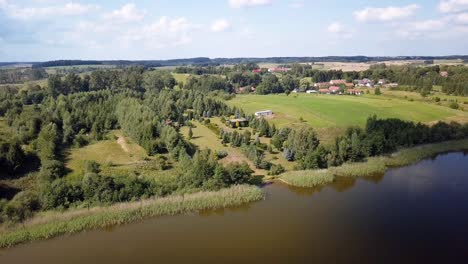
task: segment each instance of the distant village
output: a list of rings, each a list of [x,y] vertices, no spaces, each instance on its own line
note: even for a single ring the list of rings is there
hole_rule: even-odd
[[[366,88],[373,88],[377,87],[388,88],[394,88],[400,85],[397,83],[391,83],[384,79],[381,79],[376,82],[369,79],[366,78],[362,79],[358,79],[351,82],[341,79],[336,80],[332,80],[329,82],[324,82],[312,84],[313,88],[305,89],[300,89],[299,87],[291,91],[293,93],[321,94],[338,95],[355,95],[359,96],[364,94]],[[274,68],[268,68],[268,73],[286,73],[290,71],[290,68],[280,67],[276,67]],[[237,93],[251,92],[255,92],[256,88],[254,87],[242,87],[237,89]],[[251,71],[254,73],[261,73],[264,69],[255,69]]]

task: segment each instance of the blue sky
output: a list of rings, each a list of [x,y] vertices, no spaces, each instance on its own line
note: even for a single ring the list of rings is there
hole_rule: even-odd
[[[104,1],[88,0],[0,0],[0,61],[32,61],[62,59],[163,59],[205,56],[210,57],[319,56],[342,55],[394,56],[401,55],[441,55],[468,54],[468,0],[353,0],[219,0],[215,1],[149,0],[134,1],[124,0]]]

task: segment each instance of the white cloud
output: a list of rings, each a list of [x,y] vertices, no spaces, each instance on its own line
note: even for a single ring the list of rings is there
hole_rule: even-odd
[[[454,20],[456,23],[463,24],[468,24],[468,13],[460,13],[462,14],[458,14],[454,16]]]
[[[353,32],[340,22],[334,22],[327,27],[327,32],[330,33],[333,38],[343,39],[347,39],[351,38],[353,34],[352,35]]]
[[[263,6],[268,5],[272,3],[272,0],[229,0],[229,5],[233,8],[239,8],[250,7]]]
[[[342,33],[344,30],[344,26],[340,22],[336,22],[331,24],[327,27],[327,31],[330,33]]]
[[[357,20],[363,22],[388,22],[412,16],[416,10],[420,8],[417,4],[414,4],[406,6],[400,7],[389,6],[391,7],[378,8],[374,8],[370,7],[354,12],[354,15]]]
[[[116,20],[114,21],[126,23],[127,22],[135,22],[143,20],[145,15],[144,12],[140,12],[133,3],[131,3],[123,6],[119,9],[111,12],[104,15],[104,18],[109,19]]]
[[[214,32],[222,32],[228,30],[231,26],[230,22],[224,19],[221,19],[214,21],[210,28],[211,31]]]
[[[439,7],[438,7],[441,12],[448,13],[453,13],[460,12],[468,10],[468,0],[444,0],[439,3]]]
[[[192,35],[196,29],[201,27],[192,23],[185,18],[176,18],[172,19],[168,17],[164,16],[153,23],[146,25],[141,28],[136,28],[128,32],[124,37],[128,41],[132,42],[137,41],[137,42],[142,41],[147,48],[162,48],[172,46],[176,46],[188,44],[192,42]]]
[[[0,0],[0,7],[6,11],[7,15],[13,18],[21,20],[25,20],[44,19],[53,18],[59,16],[73,16],[82,15],[100,8],[96,5],[85,5],[73,2],[69,2],[64,5],[51,6],[41,7],[19,7],[15,5],[9,3],[5,0]]]
[[[437,32],[444,32],[448,26],[447,19],[441,19],[439,20],[428,20],[412,22],[404,25],[397,31],[397,35],[406,38],[411,39],[415,39],[427,36],[437,37],[438,36]]]

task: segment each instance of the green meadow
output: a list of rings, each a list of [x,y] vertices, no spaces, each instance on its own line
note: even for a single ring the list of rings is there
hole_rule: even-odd
[[[468,113],[442,106],[416,101],[412,101],[384,96],[367,95],[361,96],[344,96],[324,95],[292,94],[288,96],[284,95],[238,95],[228,103],[239,107],[248,113],[253,113],[257,111],[269,109],[273,111],[275,115],[270,121],[280,126],[293,125],[302,123],[306,123],[316,128],[327,128],[346,127],[356,125],[363,126],[369,116],[376,115],[381,118],[398,118],[410,121],[428,123],[440,120],[450,121],[451,120],[458,121],[468,120]]]

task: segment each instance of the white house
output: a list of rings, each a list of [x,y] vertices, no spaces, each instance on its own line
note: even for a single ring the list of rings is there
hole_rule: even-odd
[[[266,110],[264,111],[260,111],[255,113],[255,116],[258,117],[270,116],[273,115],[273,111],[271,110]]]

